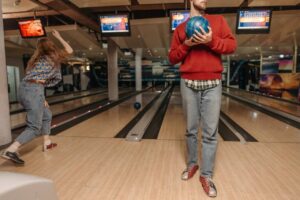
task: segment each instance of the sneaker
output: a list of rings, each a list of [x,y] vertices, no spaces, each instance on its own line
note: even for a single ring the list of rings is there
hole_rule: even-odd
[[[202,187],[206,194],[210,197],[216,197],[217,195],[217,191],[215,186],[211,178],[209,177],[200,176],[200,181],[202,185]]]
[[[26,163],[21,159],[20,159],[18,154],[15,152],[4,151],[1,156],[1,157],[6,159],[9,160],[10,160],[16,164],[23,165]]]
[[[190,167],[189,167],[183,171],[181,178],[183,180],[187,180],[193,177],[197,170],[198,170],[199,166],[198,165],[194,165]]]
[[[56,143],[51,143],[48,145],[44,144],[43,146],[43,150],[44,152],[54,148],[58,146],[57,145]]]

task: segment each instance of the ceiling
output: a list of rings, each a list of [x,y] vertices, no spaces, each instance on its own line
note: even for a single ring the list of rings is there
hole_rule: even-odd
[[[21,12],[28,11],[39,10],[43,10],[47,8],[41,7],[41,6],[36,4],[29,0],[23,0],[19,1],[13,0],[2,0],[2,9],[3,13]]]
[[[271,24],[271,30],[269,34],[256,34],[236,35],[238,43],[238,51],[235,53],[241,57],[245,57],[257,55],[260,55],[260,50],[266,53],[293,53],[293,47],[296,40],[298,46],[300,46],[300,23],[297,22],[300,18],[300,12],[296,11],[283,12],[278,12],[273,12],[273,16]],[[133,20],[131,22],[131,27],[132,33],[131,37],[120,37],[112,39],[122,48],[139,48],[150,49],[153,53],[155,49],[161,54],[159,55],[163,57],[167,56],[172,36],[169,30],[169,18],[154,18],[156,19]],[[224,14],[225,17],[233,33],[235,32],[236,18],[236,14]],[[150,56],[146,54],[148,58]]]
[[[208,0],[208,7],[238,7],[242,4],[243,0]]]
[[[69,0],[76,5],[81,8],[88,7],[102,7],[113,6],[117,6],[130,5],[130,0],[97,0]]]
[[[175,3],[184,3],[184,0],[138,0],[139,4],[160,4]]]
[[[94,60],[99,59],[104,59],[106,56],[106,50],[101,47],[99,43],[93,35],[88,33],[80,27],[76,25],[65,25],[63,26],[56,26],[46,27],[46,31],[51,40],[55,42],[59,46],[61,45],[52,35],[51,33],[54,29],[60,32],[61,36],[71,45],[74,50],[74,55],[78,57],[90,58]],[[5,31],[5,42],[6,52],[7,56],[11,57],[15,55],[20,56],[25,53],[25,54],[32,53],[35,48],[37,40],[35,39],[23,39],[19,36],[19,32],[16,30],[11,30],[9,31]]]
[[[281,6],[296,5],[300,3],[300,0],[275,0],[277,1],[273,0],[274,1],[270,0],[255,0],[253,1],[248,5],[252,7],[259,6]]]
[[[236,52],[232,57],[240,58],[249,57],[255,57],[259,56],[261,51],[266,55],[283,53],[292,54],[294,50],[294,44],[300,45],[300,24],[298,21],[300,14],[299,10],[290,10],[288,11],[274,11],[271,26],[270,34],[266,34],[236,35],[238,43],[238,48]],[[150,59],[154,59],[167,58],[169,48],[172,35],[169,30],[169,17],[160,17],[162,18],[134,19],[131,20],[131,30],[132,32],[130,37],[116,37],[112,38],[121,49],[128,49],[143,48],[143,57]],[[104,59],[106,56],[106,49],[103,49],[101,45],[93,34],[89,33],[87,29],[83,27],[66,25],[64,30],[61,30],[63,37],[67,39],[76,50],[76,54],[94,59]],[[113,6],[124,6],[130,11],[131,2],[141,5],[161,4],[162,6],[167,5],[171,5],[183,4],[184,0],[87,0],[69,0],[80,8],[100,8],[113,8]],[[23,40],[16,30],[14,33],[7,31],[5,33],[6,47],[9,55],[17,52],[28,51],[28,47],[34,48],[35,44],[35,40]],[[27,12],[37,10],[44,10],[49,8],[39,6],[29,0],[21,0],[18,5],[15,5],[16,0],[2,0],[3,13]],[[251,0],[249,6],[295,6],[300,4],[300,0],[278,0],[274,1],[270,0],[266,1],[262,0]],[[243,2],[243,0],[209,0],[209,7],[214,7],[218,8],[225,7],[239,7]],[[223,14],[232,30],[233,34],[235,32],[236,14]],[[133,56],[125,56],[120,50],[120,56],[123,59],[133,59]],[[46,29],[51,31],[51,26]]]

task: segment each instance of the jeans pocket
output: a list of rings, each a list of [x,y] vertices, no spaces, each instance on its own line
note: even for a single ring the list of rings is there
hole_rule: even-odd
[[[44,101],[44,96],[41,88],[39,87],[33,86],[31,87],[24,87],[24,88],[20,90],[20,102],[23,106],[25,109],[29,109],[33,108],[37,106],[39,107],[39,106],[43,105]]]

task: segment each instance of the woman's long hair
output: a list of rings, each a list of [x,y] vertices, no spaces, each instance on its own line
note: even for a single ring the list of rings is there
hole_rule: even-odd
[[[36,49],[34,53],[28,62],[26,70],[27,71],[31,70],[34,66],[35,64],[41,56],[47,56],[48,59],[52,62],[54,66],[53,67],[59,68],[61,62],[67,57],[67,53],[64,51],[59,49],[52,41],[47,38],[42,38],[38,40]]]

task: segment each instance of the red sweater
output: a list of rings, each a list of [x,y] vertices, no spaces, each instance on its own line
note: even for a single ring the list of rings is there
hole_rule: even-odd
[[[221,75],[223,68],[221,58],[221,54],[229,54],[234,52],[236,48],[236,41],[226,21],[223,16],[219,15],[209,15],[205,14],[204,17],[208,20],[213,33],[211,42],[207,44],[203,44],[190,47],[184,44],[186,37],[185,29],[187,21],[179,25],[174,32],[170,50],[169,55],[169,59],[172,64],[176,64],[181,62],[180,70],[182,78],[192,80],[208,80],[221,79]]]

